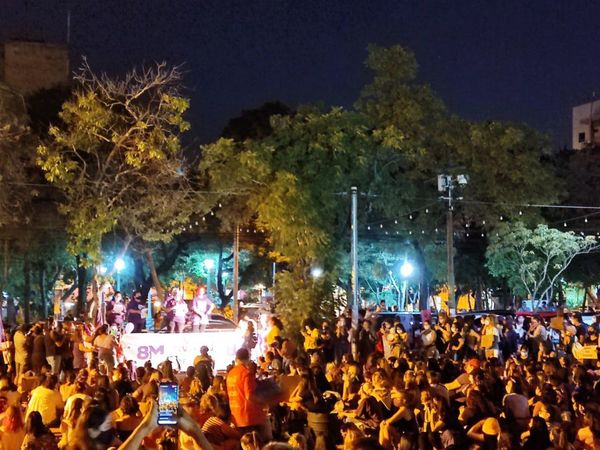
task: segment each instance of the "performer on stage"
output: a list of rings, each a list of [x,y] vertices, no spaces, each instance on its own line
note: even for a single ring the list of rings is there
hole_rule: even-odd
[[[142,310],[144,309],[144,303],[142,302],[141,293],[140,291],[135,291],[132,298],[127,305],[127,309],[128,321],[134,325],[133,333],[138,333],[142,331],[144,323],[144,318],[142,314]]]
[[[120,329],[123,324],[125,312],[125,305],[123,304],[121,292],[117,291],[114,295],[112,300],[108,303],[107,308],[107,320],[110,326],[115,326]]]
[[[204,289],[200,288],[197,295],[195,297],[192,302],[192,326],[193,332],[203,332],[206,328],[209,322],[210,316],[215,307],[214,303],[211,300]]]

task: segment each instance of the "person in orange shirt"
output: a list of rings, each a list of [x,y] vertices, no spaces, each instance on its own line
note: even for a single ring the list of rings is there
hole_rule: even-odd
[[[254,369],[247,349],[243,348],[236,352],[235,366],[228,373],[226,379],[226,383],[231,413],[234,422],[239,431],[243,434],[250,431],[256,431],[260,434],[263,441],[267,442],[271,440],[270,431],[267,425],[267,417],[264,408],[264,404],[256,397],[256,390],[257,384]]]

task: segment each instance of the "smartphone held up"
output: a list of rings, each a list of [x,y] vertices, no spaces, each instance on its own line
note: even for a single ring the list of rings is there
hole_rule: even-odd
[[[159,387],[158,412],[158,425],[163,425],[172,426],[177,424],[177,418],[179,402],[179,386],[175,383],[160,383]]]

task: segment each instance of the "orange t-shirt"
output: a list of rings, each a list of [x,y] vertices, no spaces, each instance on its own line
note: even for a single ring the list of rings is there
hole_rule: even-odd
[[[256,389],[256,380],[252,371],[243,365],[239,364],[227,373],[226,381],[229,403],[232,416],[237,427],[245,427],[265,424],[266,416],[262,405],[251,399]]]

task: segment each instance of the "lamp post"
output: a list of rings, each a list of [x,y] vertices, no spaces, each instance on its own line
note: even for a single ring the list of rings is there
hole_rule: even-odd
[[[121,291],[120,282],[120,276],[121,272],[125,267],[125,262],[122,258],[118,257],[115,262],[114,267],[117,272],[117,291]]]
[[[154,321],[153,317],[152,300],[152,290],[150,289],[148,290],[147,301],[147,307],[146,324],[146,328],[147,332],[153,332],[154,330]]]
[[[209,298],[212,298],[211,293],[210,295],[211,281],[211,272],[214,267],[214,261],[213,259],[208,258],[203,261],[204,267],[207,271],[207,294]]]

